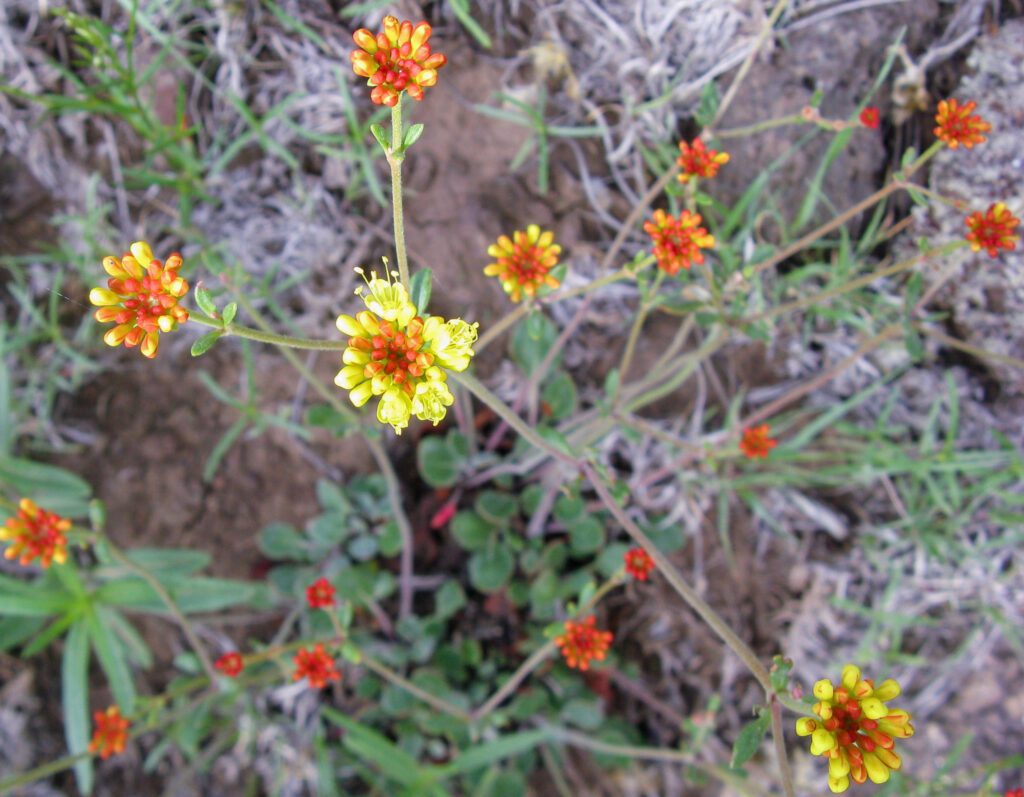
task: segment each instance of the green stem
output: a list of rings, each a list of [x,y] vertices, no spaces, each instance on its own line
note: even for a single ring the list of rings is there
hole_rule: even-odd
[[[786,797],[795,797],[795,788],[787,754],[781,716],[781,709],[779,700],[777,695],[773,693],[769,696],[773,741],[774,747],[781,780]]]
[[[222,320],[213,318],[200,313],[190,311],[188,320],[223,331],[225,336],[236,336],[260,342],[284,347],[311,350],[320,350],[343,351],[347,346],[347,342],[309,339],[292,337],[232,324],[224,326]]]
[[[395,245],[400,281],[407,291],[411,291],[411,287],[405,240],[401,168],[404,154],[401,150],[403,139],[403,128],[401,106],[401,96],[398,101],[392,108],[391,114],[392,124],[392,141],[391,150],[386,154],[391,173],[392,201]]]
[[[77,762],[91,757],[90,753],[84,752],[74,755],[69,755],[13,776],[0,782],[0,794],[9,794],[19,787],[23,786],[64,771],[74,766]]]
[[[658,291],[665,276],[665,272],[659,270],[652,287],[649,295],[642,300],[631,328],[618,370],[618,377],[612,399],[613,412],[618,408],[621,396],[621,388],[628,374],[643,325],[652,307]]]
[[[776,307],[742,320],[744,324],[774,318],[784,315],[791,311],[819,303],[836,297],[865,286],[877,280],[908,270],[933,257],[941,257],[967,245],[965,240],[947,242],[942,246],[933,248],[907,259],[852,280],[843,284]]]
[[[423,702],[449,715],[470,723],[474,719],[470,713],[436,696],[416,685],[374,658],[361,651],[361,663],[374,673],[409,693]]]
[[[467,389],[505,421],[512,428],[536,447],[558,460],[577,466],[579,462],[576,458],[553,445],[545,439],[532,427],[473,376],[467,373],[449,372],[449,376],[456,382]]]
[[[637,544],[641,546],[654,561],[656,566],[673,588],[684,600],[743,662],[768,694],[773,693],[770,674],[751,649],[729,626],[710,605],[705,602],[687,583],[667,558],[653,543],[650,539],[625,512],[609,491],[603,479],[588,461],[580,464],[584,475],[591,483],[604,504]]]
[[[216,683],[217,675],[205,646],[198,637],[187,617],[167,590],[152,572],[133,561],[103,532],[96,532],[97,540],[105,545],[112,558],[147,583],[164,604],[181,629],[211,683]]]

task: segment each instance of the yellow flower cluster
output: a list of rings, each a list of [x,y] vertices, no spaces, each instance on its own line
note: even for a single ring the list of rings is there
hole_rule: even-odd
[[[805,717],[796,722],[797,735],[811,737],[810,752],[829,759],[828,786],[833,793],[846,792],[852,780],[859,784],[869,779],[878,784],[888,782],[892,770],[900,769],[901,759],[894,750],[896,738],[910,738],[914,732],[908,711],[886,707],[886,702],[898,696],[901,691],[898,683],[890,678],[876,687],[871,680],[863,679],[859,668],[851,664],[843,668],[840,685],[835,687],[829,679],[818,680],[812,691],[819,701],[812,709],[821,720]]]
[[[380,422],[391,425],[397,434],[407,427],[412,416],[437,425],[445,416],[454,399],[446,383],[448,370],[460,372],[467,368],[473,353],[472,345],[476,341],[478,323],[470,324],[460,319],[447,320],[438,316],[420,317],[403,286],[385,271],[387,279],[378,278],[375,272],[371,272],[367,294],[362,296],[367,309],[353,316],[342,315],[337,318],[337,327],[350,338],[343,355],[344,366],[335,378],[335,384],[349,391],[351,401],[359,408],[378,395],[377,417]]]

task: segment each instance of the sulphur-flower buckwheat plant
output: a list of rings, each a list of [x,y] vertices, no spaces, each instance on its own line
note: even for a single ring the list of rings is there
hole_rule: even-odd
[[[685,183],[694,178],[702,178],[707,179],[716,176],[721,166],[727,163],[730,157],[728,153],[706,148],[704,142],[699,138],[689,143],[683,141],[679,142],[680,155],[677,159],[677,163],[680,169],[680,173],[677,177],[678,182]]]
[[[168,257],[165,264],[154,258],[148,244],[142,241],[131,244],[130,252],[119,259],[108,255],[103,261],[103,267],[111,277],[106,288],[93,288],[89,295],[90,302],[100,308],[95,313],[95,319],[101,323],[115,322],[115,326],[106,332],[103,342],[113,347],[123,344],[127,347],[141,346],[141,353],[148,358],[156,357],[160,332],[170,332],[190,318],[187,310],[179,305],[179,301],[189,290],[188,283],[177,274],[183,263],[181,256],[176,253]]]
[[[323,645],[318,643],[311,649],[300,649],[294,657],[295,670],[293,674],[293,681],[299,681],[307,678],[309,686],[314,689],[323,689],[329,681],[340,681],[341,673],[336,669],[333,658],[326,651]]]
[[[384,30],[375,35],[365,28],[357,30],[352,36],[359,49],[350,54],[354,74],[367,78],[367,85],[372,86],[371,100],[376,104],[394,107],[399,101],[402,92],[406,92],[417,101],[423,100],[423,89],[437,84],[437,71],[446,64],[446,57],[440,53],[433,53],[428,42],[432,32],[431,26],[424,21],[416,25],[407,20],[400,22],[395,16],[386,16],[383,21]]]
[[[561,247],[553,242],[553,231],[542,231],[538,225],[532,224],[524,231],[515,231],[511,239],[503,234],[496,243],[489,246],[487,253],[496,260],[484,268],[484,275],[497,277],[512,301],[517,302],[525,295],[532,298],[541,287],[556,288],[561,284],[550,272],[557,265]]]
[[[937,125],[933,133],[951,148],[955,149],[961,145],[968,149],[987,140],[983,134],[991,130],[991,125],[980,116],[971,112],[977,107],[975,101],[969,101],[962,105],[955,99],[939,101],[935,121]]]
[[[813,692],[818,701],[812,709],[819,719],[805,717],[796,721],[797,735],[811,737],[810,752],[828,758],[828,784],[831,791],[838,794],[849,789],[851,779],[860,785],[869,779],[878,784],[887,782],[892,771],[900,768],[901,760],[894,750],[895,740],[913,736],[914,730],[908,712],[887,707],[886,703],[901,694],[899,684],[890,678],[875,687],[872,680],[862,679],[860,669],[852,664],[844,666],[839,687],[826,678],[815,683]]]
[[[555,643],[559,648],[568,667],[585,671],[589,669],[591,661],[603,661],[614,637],[612,632],[595,628],[595,617],[589,616],[580,622],[568,621],[564,622],[564,632],[555,638]]]
[[[644,229],[652,239],[653,251],[658,267],[671,276],[676,274],[682,269],[688,269],[695,263],[699,264],[705,262],[702,250],[715,246],[715,240],[701,224],[702,216],[684,209],[678,219],[660,210],[656,210],[653,215],[653,219],[644,223]]]
[[[446,370],[465,371],[473,354],[472,344],[476,341],[478,324],[470,324],[460,319],[446,320],[438,316],[419,317],[404,287],[387,272],[388,280],[382,279],[372,272],[367,282],[368,292],[362,298],[368,309],[354,316],[342,315],[336,320],[339,330],[350,337],[343,355],[344,366],[335,379],[336,385],[348,391],[353,404],[361,408],[371,397],[378,396],[377,418],[382,423],[391,425],[397,434],[407,427],[411,416],[438,425],[455,399],[446,385]]]
[[[29,565],[37,558],[44,569],[49,567],[52,563],[63,564],[67,558],[67,540],[64,534],[71,529],[71,521],[56,514],[42,509],[28,498],[23,498],[19,503],[17,513],[7,520],[4,526],[0,528],[0,541],[6,541],[10,543],[4,552],[4,558],[11,560],[17,559],[22,566]]]
[[[88,751],[105,759],[124,751],[127,740],[127,731],[130,724],[128,720],[121,715],[119,707],[115,705],[109,707],[104,711],[96,711],[93,716],[95,726],[94,733],[88,747]]]
[[[1016,243],[1021,237],[1014,232],[1021,221],[1012,214],[1004,203],[992,203],[985,212],[977,211],[969,215],[965,220],[968,231],[965,237],[974,252],[984,249],[992,259],[998,257],[1000,248],[1010,251],[1014,249]]]

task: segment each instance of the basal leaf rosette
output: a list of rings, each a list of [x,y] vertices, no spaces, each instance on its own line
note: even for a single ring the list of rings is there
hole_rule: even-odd
[[[372,86],[371,99],[375,104],[395,107],[403,90],[418,101],[423,100],[423,89],[436,84],[438,70],[446,64],[446,58],[442,53],[433,53],[428,42],[432,32],[431,26],[424,21],[415,25],[409,20],[400,22],[395,16],[386,16],[383,21],[384,30],[375,35],[367,29],[358,29],[352,37],[360,49],[351,52],[350,56],[354,72],[359,76],[367,78],[367,85]]]
[[[178,302],[189,290],[188,283],[177,274],[183,263],[181,256],[177,253],[170,255],[164,263],[154,258],[149,245],[142,241],[131,244],[130,253],[119,259],[108,255],[103,261],[103,267],[111,277],[106,288],[94,288],[89,295],[90,303],[99,307],[94,318],[101,323],[116,323],[104,336],[104,342],[113,348],[122,344],[130,348],[141,344],[141,353],[148,358],[156,357],[160,332],[169,332],[188,320],[189,314]]]
[[[466,370],[473,355],[472,345],[476,341],[478,324],[470,324],[460,319],[447,320],[438,316],[420,317],[403,286],[388,275],[387,281],[372,273],[367,283],[369,290],[362,298],[368,309],[353,316],[342,315],[337,318],[337,327],[350,338],[343,355],[344,366],[335,378],[335,383],[347,391],[354,406],[361,407],[374,397],[378,397],[377,418],[382,423],[391,425],[397,435],[407,427],[411,417],[438,424],[445,416],[454,399],[446,383],[448,370],[459,372]]]
[[[497,277],[512,301],[517,302],[525,295],[532,298],[541,287],[556,288],[561,284],[550,272],[558,263],[561,247],[554,243],[553,231],[542,231],[537,224],[532,224],[524,231],[516,230],[511,238],[503,234],[486,252],[496,260],[484,268],[484,275]]]
[[[886,703],[899,695],[901,691],[897,681],[889,679],[876,686],[871,680],[863,679],[859,668],[851,664],[844,667],[839,687],[825,678],[814,685],[813,692],[819,701],[812,709],[819,719],[804,717],[796,722],[797,735],[811,737],[810,752],[828,759],[828,786],[833,793],[843,793],[849,788],[850,780],[861,785],[868,779],[877,784],[888,782],[892,770],[900,769],[901,759],[895,751],[895,740],[912,737],[914,733],[910,714],[904,710],[887,707]]]

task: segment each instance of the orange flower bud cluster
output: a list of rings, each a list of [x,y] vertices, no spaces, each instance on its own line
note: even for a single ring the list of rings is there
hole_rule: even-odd
[[[555,644],[559,647],[567,665],[571,668],[587,671],[591,661],[603,661],[614,638],[612,632],[600,630],[595,627],[595,617],[589,616],[581,622],[565,621],[563,634],[555,638]]]
[[[354,72],[359,76],[367,78],[367,84],[372,86],[371,99],[375,104],[396,107],[403,91],[418,101],[423,100],[423,89],[437,84],[437,70],[446,65],[446,57],[440,53],[433,53],[428,42],[432,32],[431,26],[424,21],[416,25],[407,20],[400,23],[396,17],[388,16],[383,19],[384,30],[376,35],[364,28],[356,31],[352,38],[360,49],[352,52],[350,56]]]
[[[67,553],[65,532],[69,531],[72,525],[70,520],[61,517],[54,513],[43,510],[28,498],[23,498],[14,517],[9,518],[0,530],[0,540],[11,542],[3,554],[8,559],[17,559],[21,565],[27,565],[38,558],[42,567],[47,568],[54,562],[61,564],[66,561]]]

